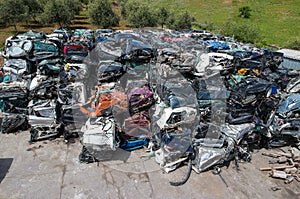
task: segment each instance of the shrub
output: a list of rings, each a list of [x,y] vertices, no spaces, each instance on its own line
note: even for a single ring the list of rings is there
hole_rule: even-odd
[[[224,24],[221,30],[221,34],[231,37],[234,37],[235,40],[242,42],[249,43],[254,43],[252,44],[258,43],[261,39],[259,34],[259,30],[256,26],[249,24],[239,24],[232,22],[228,22]]]
[[[191,29],[192,25],[193,18],[187,11],[179,15],[175,21],[174,26],[177,29]]]
[[[251,12],[250,14],[251,10],[249,6],[242,6],[244,7],[240,7],[239,10],[239,17],[244,18],[250,18],[251,14]]]
[[[288,48],[296,50],[300,50],[300,40],[295,40],[291,42],[289,42],[286,46],[286,48]]]

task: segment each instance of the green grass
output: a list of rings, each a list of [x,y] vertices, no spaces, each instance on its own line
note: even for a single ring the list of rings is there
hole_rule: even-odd
[[[188,10],[196,19],[200,23],[213,23],[217,33],[222,24],[228,21],[234,21],[237,23],[248,23],[253,24],[258,27],[261,36],[267,44],[276,44],[280,46],[284,46],[288,43],[297,39],[300,40],[300,0],[209,0],[211,1],[203,0],[149,0],[155,7],[164,6],[178,12],[185,10]],[[243,6],[249,6],[252,10],[250,19],[245,19],[238,17],[238,9]]]
[[[225,22],[233,21],[239,24],[246,23],[253,24],[259,29],[260,35],[264,43],[271,45],[274,44],[283,47],[289,43],[296,40],[300,41],[300,0],[208,0],[147,0],[152,7],[159,7],[163,6],[172,10],[175,12],[182,12],[187,10],[194,16],[198,23],[205,24],[213,24],[214,30],[215,33],[219,33],[220,29]],[[76,18],[71,26],[72,29],[79,28],[89,28],[96,29],[99,27],[92,26],[89,22],[87,9],[84,9]],[[22,32],[32,29],[40,30],[48,33],[59,26],[55,24],[46,26],[33,24],[31,27],[27,27],[22,24],[18,24],[18,29]],[[0,44],[2,47],[6,37],[11,36],[14,31],[13,27],[9,27],[7,28],[0,28]],[[238,9],[243,6],[249,6],[252,10],[250,19],[245,19],[238,17]],[[127,22],[123,19],[121,19],[119,27],[113,27],[116,29],[126,29]],[[119,15],[120,13],[120,9],[115,9]]]

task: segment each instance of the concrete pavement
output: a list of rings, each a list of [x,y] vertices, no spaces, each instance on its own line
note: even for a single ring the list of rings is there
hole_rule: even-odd
[[[179,180],[185,175],[186,167],[182,167],[171,173],[165,174],[160,170],[159,166],[153,159],[141,158],[144,153],[143,149],[129,153],[121,150],[115,154],[113,160],[109,161],[90,164],[80,163],[78,157],[82,147],[78,139],[73,143],[65,144],[62,138],[50,141],[42,141],[31,144],[28,142],[29,138],[29,132],[25,131],[17,134],[0,134],[0,199],[14,198],[27,199],[31,199],[35,198],[40,199],[64,199],[71,198],[78,199],[101,198],[193,198],[221,199],[234,198],[299,198],[300,187],[299,182],[295,181],[291,185],[286,185],[280,180],[273,179],[268,177],[268,173],[259,171],[259,167],[268,165],[268,160],[261,156],[261,150],[253,154],[253,159],[252,163],[241,163],[239,172],[236,171],[232,163],[229,168],[223,167],[221,174],[225,181],[222,181],[221,177],[213,174],[209,171],[198,174],[192,172],[190,179],[185,185],[178,187],[173,187],[169,185],[169,180]],[[270,190],[273,187],[280,187],[282,190],[274,191]]]

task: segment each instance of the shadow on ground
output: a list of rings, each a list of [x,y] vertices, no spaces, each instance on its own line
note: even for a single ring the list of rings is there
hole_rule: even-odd
[[[13,158],[0,158],[0,184],[5,177],[10,168],[13,161]]]

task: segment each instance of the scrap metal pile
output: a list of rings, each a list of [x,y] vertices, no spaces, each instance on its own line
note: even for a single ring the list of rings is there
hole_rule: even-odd
[[[300,182],[300,175],[299,177],[300,169],[300,151],[299,149],[295,147],[291,147],[288,151],[289,152],[283,151],[275,153],[262,153],[262,155],[272,157],[273,159],[269,161],[270,167],[264,167],[259,169],[262,171],[270,171],[269,175],[273,178],[276,178],[284,180],[284,183],[288,184],[294,181],[295,180],[299,182]]]
[[[290,145],[299,146],[300,126],[300,84],[299,71],[281,68],[284,54],[267,49],[262,49],[249,45],[238,43],[224,36],[190,31],[172,31],[138,30],[122,32],[114,32],[108,29],[97,30],[95,39],[93,30],[77,30],[73,37],[62,37],[54,34],[48,35],[38,32],[30,32],[8,38],[2,53],[4,59],[0,106],[2,113],[1,132],[6,133],[27,129],[30,125],[31,141],[35,141],[63,136],[67,142],[70,138],[79,135],[83,148],[79,157],[80,161],[89,163],[98,161],[109,160],[117,147],[129,151],[145,148],[165,172],[170,172],[183,165],[188,164],[187,174],[181,182],[171,182],[175,187],[187,181],[192,169],[198,173],[223,165],[233,160],[237,166],[239,161],[251,161],[251,149],[256,148],[266,148]]]

